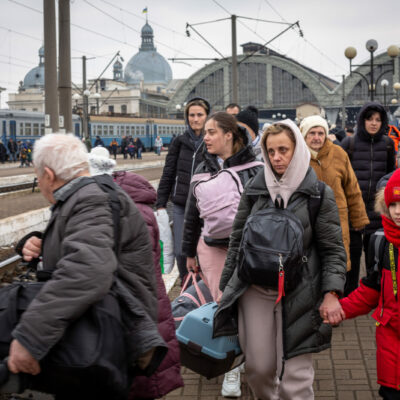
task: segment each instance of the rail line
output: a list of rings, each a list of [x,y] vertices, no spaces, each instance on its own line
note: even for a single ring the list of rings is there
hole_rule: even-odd
[[[3,193],[17,192],[20,191],[32,188],[32,192],[33,192],[36,186],[36,178],[33,182],[25,183],[10,185],[0,186],[0,194]]]

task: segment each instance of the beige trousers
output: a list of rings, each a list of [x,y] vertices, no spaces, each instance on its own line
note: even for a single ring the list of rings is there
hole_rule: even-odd
[[[243,295],[239,300],[239,341],[246,358],[246,378],[256,397],[262,400],[305,400],[314,399],[313,386],[314,373],[311,354],[300,355],[285,361],[283,377],[279,380],[282,369],[283,348],[282,341],[282,308],[281,303],[275,304],[278,292],[274,290],[267,290],[253,284]]]

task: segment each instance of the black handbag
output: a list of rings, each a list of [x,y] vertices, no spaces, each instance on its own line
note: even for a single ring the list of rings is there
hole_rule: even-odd
[[[70,393],[78,387],[80,394],[87,392],[94,398],[124,398],[129,386],[124,336],[120,315],[120,310],[118,301],[111,290],[105,298],[91,306],[82,316],[70,324],[61,339],[40,362],[41,373],[30,380],[29,388],[50,393]],[[39,293],[45,282],[16,282],[0,289],[0,358],[8,356],[10,343],[13,339],[11,335],[21,316],[33,299]]]

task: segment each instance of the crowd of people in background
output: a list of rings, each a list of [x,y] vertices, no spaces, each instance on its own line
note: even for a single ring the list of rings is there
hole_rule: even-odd
[[[26,260],[42,256],[44,268],[50,272],[49,281],[15,329],[8,364],[12,372],[40,373],[39,361],[48,352],[51,342],[61,337],[69,321],[108,292],[117,275],[138,300],[127,307],[145,326],[129,325],[137,340],[128,355],[135,354],[135,365],[142,372],[152,366],[150,376],[133,378],[118,397],[139,400],[160,398],[183,384],[180,372],[178,343],[175,338],[171,310],[161,275],[159,234],[152,207],[158,212],[172,202],[174,249],[181,285],[189,281],[190,273],[202,272],[202,278],[218,305],[214,318],[213,337],[237,335],[246,363],[225,374],[220,394],[225,397],[241,397],[241,372],[245,370],[247,381],[257,399],[314,399],[312,354],[330,348],[333,328],[344,320],[375,310],[379,393],[385,399],[400,399],[398,370],[400,364],[398,323],[400,319],[397,285],[400,238],[400,173],[396,168],[397,143],[391,139],[386,109],[378,103],[368,103],[360,110],[356,126],[333,130],[321,115],[308,116],[297,124],[289,118],[260,127],[257,107],[229,104],[224,111],[213,113],[207,99],[196,97],[187,102],[184,112],[186,131],[171,141],[157,192],[144,178],[129,172],[112,173],[119,150],[125,159],[142,159],[143,144],[139,138],[124,136],[119,144],[114,138],[107,151],[101,138],[97,136],[89,157],[82,142],[71,135],[47,135],[35,143],[34,162],[42,193],[53,204],[51,221],[44,237],[36,232],[19,246]],[[11,138],[7,145],[0,142],[0,162],[20,160],[22,166],[32,164],[32,147],[27,143],[14,143]],[[115,192],[120,204],[117,225],[112,204],[99,182],[89,177],[98,177]],[[367,275],[360,282],[360,259],[364,250]],[[164,141],[158,135],[154,142],[155,152],[160,156]],[[65,146],[61,158],[67,169],[59,163],[58,154],[61,144]],[[41,323],[33,336],[28,326]],[[110,227],[118,225],[118,235]],[[66,393],[58,393],[61,400]]]
[[[7,162],[20,162],[19,167],[30,167],[32,163],[32,156],[33,146],[30,141],[22,142],[24,141],[14,141],[11,137],[6,144],[0,139],[0,163],[4,164]]]

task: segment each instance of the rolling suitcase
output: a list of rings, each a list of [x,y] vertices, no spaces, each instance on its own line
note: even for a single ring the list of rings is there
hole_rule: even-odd
[[[241,364],[244,360],[244,356],[240,348],[237,335],[212,338],[213,328],[213,317],[218,307],[217,303],[213,302],[204,305],[186,315],[176,333],[177,338],[180,346],[181,356],[181,364],[208,379],[214,378],[227,372]]]

